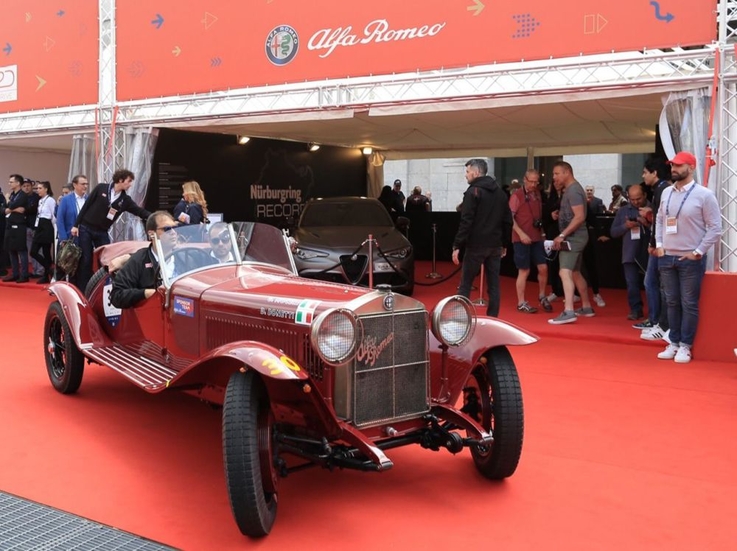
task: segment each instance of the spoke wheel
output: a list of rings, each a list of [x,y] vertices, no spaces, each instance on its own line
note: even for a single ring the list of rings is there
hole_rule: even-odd
[[[520,458],[523,440],[524,420],[522,396],[518,375],[513,359],[505,347],[498,347],[491,350],[473,369],[464,389],[464,405],[462,410],[476,420],[487,430],[492,432],[494,441],[491,445],[472,447],[471,452],[475,465],[481,474],[490,479],[502,479],[510,476],[515,472]]]
[[[233,514],[241,533],[253,537],[262,537],[270,532],[276,517],[277,509],[277,476],[273,458],[273,430],[274,420],[269,405],[267,392],[256,372],[248,371],[244,373],[237,372],[232,375],[227,386],[223,408],[223,445],[226,482]]]
[[[64,394],[76,393],[81,383],[84,369],[84,357],[78,349],[74,340],[68,323],[63,313],[63,308],[59,302],[55,301],[49,306],[44,325],[44,354],[48,375],[53,386],[56,390]]]

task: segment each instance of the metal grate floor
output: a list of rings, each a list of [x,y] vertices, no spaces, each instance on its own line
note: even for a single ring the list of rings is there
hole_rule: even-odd
[[[173,548],[89,520],[0,491],[0,551],[68,551],[73,550],[86,551],[90,550],[111,551],[172,551]]]

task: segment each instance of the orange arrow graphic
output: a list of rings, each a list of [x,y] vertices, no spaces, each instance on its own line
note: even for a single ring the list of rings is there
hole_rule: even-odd
[[[36,89],[36,93],[37,92],[48,82],[45,80],[41,77],[37,75],[36,76],[36,77],[39,83]]]
[[[26,23],[30,22],[32,18],[32,14],[30,12],[26,12],[25,15],[25,19]]]
[[[51,38],[47,36],[44,42],[44,46],[47,52],[51,50],[54,46],[55,45],[55,41]]]
[[[176,45],[172,51],[173,55],[177,57],[180,55],[181,51],[180,47],[177,46]]]
[[[218,18],[214,15],[208,12],[205,12],[202,22],[205,26],[205,29],[208,30],[214,23],[218,21]]]
[[[478,16],[483,10],[486,6],[479,0],[473,0],[473,5],[467,7],[467,11],[472,11],[474,16]]]

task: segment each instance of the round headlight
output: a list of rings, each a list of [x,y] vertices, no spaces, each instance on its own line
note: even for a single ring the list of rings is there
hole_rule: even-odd
[[[350,359],[355,352],[357,343],[359,338],[360,326],[353,312],[343,309],[336,309],[324,312],[312,323],[311,336],[312,344],[322,359],[327,363],[333,365],[342,363]]]
[[[433,334],[444,344],[448,346],[459,346],[466,342],[473,334],[476,319],[474,306],[467,298],[459,295],[449,297],[440,301],[433,311],[432,320],[432,326]]]

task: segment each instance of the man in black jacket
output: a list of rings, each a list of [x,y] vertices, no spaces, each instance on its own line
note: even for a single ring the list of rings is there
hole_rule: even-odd
[[[484,266],[489,297],[487,315],[497,317],[499,313],[500,303],[500,293],[499,278],[501,259],[506,252],[506,244],[510,242],[513,222],[506,195],[494,178],[487,175],[488,165],[484,159],[471,159],[465,165],[465,174],[469,187],[465,193],[461,207],[461,218],[459,228],[454,241],[452,257],[454,264],[459,265],[459,249],[465,246],[459,294],[469,298],[473,281],[480,271],[481,265]]]
[[[129,308],[154,295],[161,282],[160,269],[160,262],[152,245],[139,250],[120,262],[123,266],[115,273],[110,298],[111,303],[118,308]],[[160,240],[163,252],[168,253],[176,244],[176,232],[171,230],[177,227],[177,223],[167,211],[156,211],[147,218],[146,225],[146,232],[152,241],[154,235]],[[164,269],[170,270],[169,277],[174,276],[171,272],[175,269],[174,260],[171,256],[169,261],[165,262]]]
[[[112,184],[98,184],[91,193],[77,216],[75,223],[70,232],[73,238],[79,236],[79,245],[82,250],[77,277],[77,285],[80,290],[84,291],[92,273],[93,252],[94,248],[111,243],[108,232],[113,224],[123,212],[130,212],[146,221],[150,213],[136,204],[126,192],[132,185],[135,176],[131,171],[123,169],[114,172]]]

